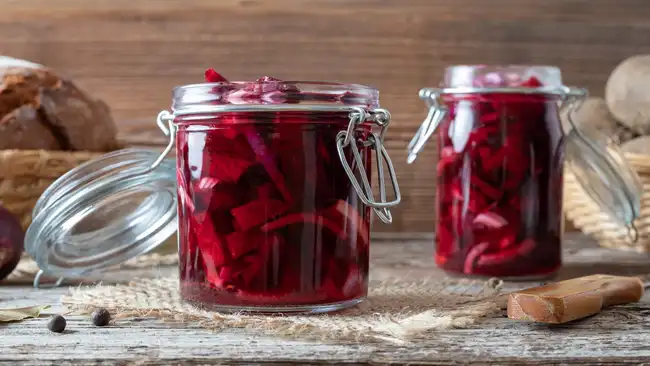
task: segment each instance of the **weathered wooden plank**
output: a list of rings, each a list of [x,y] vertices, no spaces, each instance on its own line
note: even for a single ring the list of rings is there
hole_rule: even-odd
[[[371,84],[382,90],[382,105],[392,111],[394,119],[388,138],[389,151],[394,158],[404,193],[403,203],[395,210],[393,226],[378,224],[377,230],[402,231],[430,231],[433,225],[435,172],[431,167],[435,160],[435,143],[430,143],[415,164],[405,164],[405,146],[426,112],[417,97],[418,88],[438,85],[444,67],[450,64],[483,63],[505,64],[520,63],[557,65],[563,69],[567,83],[588,87],[594,95],[602,95],[608,74],[623,59],[633,54],[650,52],[650,23],[650,3],[644,0],[456,0],[405,0],[396,2],[385,0],[266,0],[144,0],[140,1],[24,0],[3,2],[0,14],[0,52],[41,62],[64,72],[108,102],[119,120],[151,119],[170,104],[170,90],[176,85],[199,81],[204,68],[214,66],[231,78],[248,79],[268,74],[287,79],[333,80]]]
[[[269,365],[292,364],[380,365],[408,363],[412,365],[455,364],[543,365],[547,364],[624,365],[639,364],[650,360],[650,296],[646,295],[641,302],[608,309],[597,315],[574,323],[552,326],[512,321],[504,317],[490,319],[472,328],[437,332],[434,337],[404,346],[382,344],[322,343],[266,337],[239,330],[228,330],[216,333],[188,324],[164,324],[154,319],[121,319],[113,327],[95,328],[86,317],[68,315],[68,333],[52,334],[46,328],[46,318],[0,325],[0,364],[52,365],[71,364],[97,365],[120,364],[127,365],[198,364],[250,364]],[[558,277],[567,277],[592,273],[619,273],[624,268],[627,275],[650,273],[650,262],[642,256],[595,247],[593,242],[581,236],[568,235],[565,251],[565,271]],[[385,278],[409,275],[416,277],[442,275],[433,267],[430,240],[394,239],[376,241],[373,245],[373,273]],[[12,286],[0,288],[0,307],[24,306],[48,303],[54,305],[47,313],[60,313],[59,297],[68,290],[64,288],[44,290]],[[521,288],[532,283],[511,283],[508,288]],[[126,271],[121,277],[128,278]]]

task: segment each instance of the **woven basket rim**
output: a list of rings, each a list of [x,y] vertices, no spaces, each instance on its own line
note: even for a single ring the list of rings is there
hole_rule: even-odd
[[[53,156],[76,155],[103,155],[109,152],[92,151],[80,150],[75,151],[61,150],[34,149],[33,149],[0,149],[0,155],[24,155],[47,154]]]
[[[77,151],[45,150],[27,150],[9,149],[7,150],[0,150],[0,183],[4,183],[6,192],[7,184],[13,180],[18,179],[20,184],[26,184],[25,178],[32,180],[42,178],[53,179],[83,163],[97,158],[107,153],[105,152]]]

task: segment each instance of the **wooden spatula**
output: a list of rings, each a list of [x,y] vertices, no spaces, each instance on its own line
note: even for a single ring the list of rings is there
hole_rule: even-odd
[[[644,284],[640,278],[605,275],[590,275],[511,293],[508,299],[507,310],[508,318],[536,322],[560,324],[579,319],[599,313],[605,306],[624,304],[639,301],[644,293]]]

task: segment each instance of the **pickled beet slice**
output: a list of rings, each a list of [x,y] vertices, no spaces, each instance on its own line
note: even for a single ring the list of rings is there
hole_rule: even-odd
[[[273,182],[276,188],[281,194],[286,202],[292,202],[292,195],[287,188],[285,183],[285,179],[278,169],[274,161],[273,156],[268,150],[262,138],[251,129],[247,128],[245,134],[252,149],[256,154],[258,160],[264,167],[267,173]]]
[[[287,204],[281,201],[270,199],[259,199],[234,208],[231,211],[239,230],[243,231],[247,231],[253,228],[261,225],[269,221],[278,216],[287,210]]]
[[[505,218],[498,214],[490,212],[482,213],[477,215],[474,219],[474,223],[483,225],[490,228],[500,228],[508,224],[507,220]]]
[[[349,203],[345,201],[339,200],[336,204],[331,207],[327,212],[335,212],[338,214],[343,216],[347,222],[350,228],[349,231],[358,235],[361,240],[363,244],[367,245],[369,242],[369,228],[365,221],[354,207],[352,207]]]
[[[543,83],[537,78],[533,76],[534,77],[531,77],[521,84],[522,87],[536,88],[544,86],[543,85]]]
[[[203,160],[207,164],[204,168],[204,175],[210,177],[210,179],[226,182],[235,182],[255,163],[245,160],[238,156],[234,156],[226,154],[213,154],[211,160]]]
[[[517,259],[517,257],[524,256],[530,253],[535,247],[537,245],[534,240],[530,239],[526,239],[515,247],[511,247],[492,254],[479,254],[477,263],[481,266],[486,266],[506,263]]]
[[[336,221],[331,220],[323,215],[308,213],[297,213],[288,215],[264,225],[261,228],[262,231],[267,232],[280,229],[290,225],[299,224],[312,224],[324,227],[339,236],[344,240],[348,237],[346,234]]]
[[[463,270],[466,273],[470,274],[474,273],[474,268],[476,260],[487,250],[490,244],[487,242],[482,242],[473,246],[472,246],[465,258]]]
[[[196,208],[192,211],[203,212],[207,210],[229,210],[245,203],[248,197],[243,193],[247,193],[239,189],[237,183],[220,182],[211,188],[207,188],[199,182],[194,182],[191,186],[193,206]]]
[[[253,231],[247,232],[237,231],[230,234],[226,237],[227,246],[230,252],[231,257],[235,260],[251,252],[251,251],[256,250],[261,246],[266,237],[261,231]],[[227,266],[231,266],[230,262]]]
[[[221,82],[227,82],[228,80],[220,74],[213,69],[211,68],[210,68],[205,71],[205,81],[208,82],[212,83]]]
[[[282,198],[281,197],[278,192],[274,185],[270,183],[266,183],[268,184],[264,184],[257,187],[257,195],[258,199],[266,200],[269,199],[273,199],[277,200]]]
[[[278,82],[279,82],[283,81],[277,78],[266,76],[264,76],[259,78],[254,82],[259,83]]]
[[[229,255],[225,250],[225,239],[218,236],[211,219],[206,214],[202,215],[196,215],[192,227],[195,229],[194,236],[197,240],[198,246],[204,263],[204,267],[206,278],[209,282],[214,284],[220,282],[219,272],[218,268],[230,260]]]
[[[192,197],[188,191],[189,185],[185,181],[184,177],[179,170],[177,174],[177,180],[179,183],[177,188],[178,192],[179,199],[181,207],[185,207],[189,209],[193,214],[196,210],[196,206]]]

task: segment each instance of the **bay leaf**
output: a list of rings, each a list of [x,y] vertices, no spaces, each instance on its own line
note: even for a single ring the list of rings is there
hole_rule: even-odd
[[[44,306],[36,306],[19,308],[7,309],[0,309],[0,322],[9,322],[22,320],[28,318],[35,318],[39,317],[42,311],[50,307],[48,304]]]

